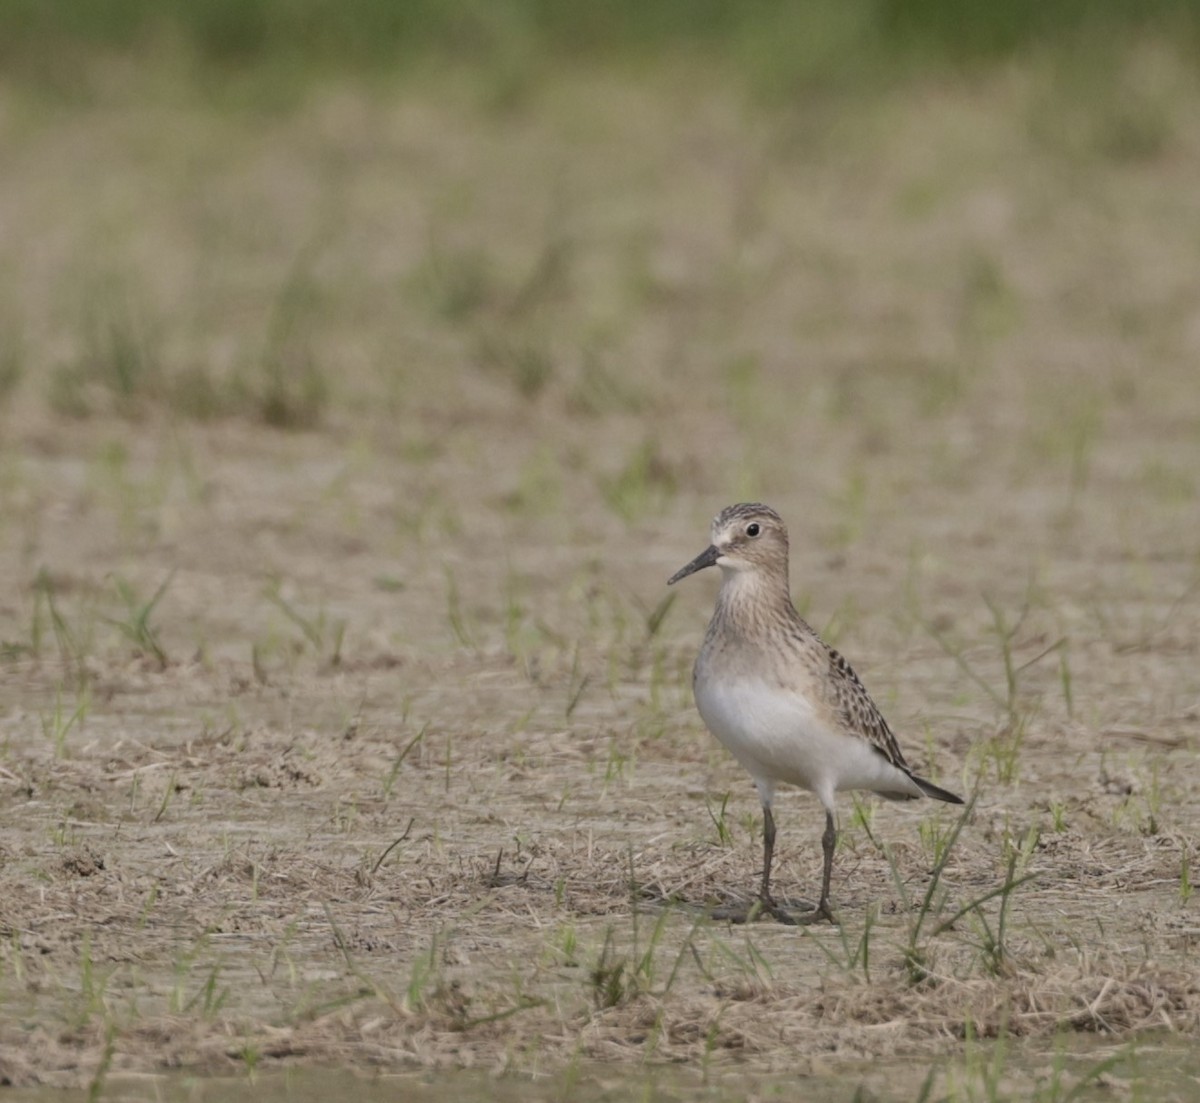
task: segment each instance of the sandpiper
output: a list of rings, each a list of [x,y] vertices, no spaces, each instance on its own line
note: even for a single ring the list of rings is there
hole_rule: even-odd
[[[927,797],[961,805],[963,799],[915,774],[905,760],[889,726],[849,664],[800,617],[791,600],[788,581],[789,547],[786,525],[774,509],[759,503],[742,503],[725,508],[712,522],[710,546],[668,580],[668,586],[712,564],[721,568],[722,580],[715,610],[694,667],[693,686],[697,707],[708,728],[753,778],[763,807],[764,864],[758,904],[755,909],[790,924],[798,921],[774,901],[769,888],[776,829],[772,809],[777,782],[797,785],[813,792],[827,811],[822,840],[824,861],[820,901],[803,922],[825,919],[835,922],[828,897],[836,838],[835,795],[838,790],[867,789],[893,801]]]

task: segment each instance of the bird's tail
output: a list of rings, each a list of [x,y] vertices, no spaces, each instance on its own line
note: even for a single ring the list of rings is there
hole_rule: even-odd
[[[914,774],[910,774],[912,780],[921,790],[925,796],[948,803],[957,804],[964,804],[963,798],[937,786],[925,779]]]

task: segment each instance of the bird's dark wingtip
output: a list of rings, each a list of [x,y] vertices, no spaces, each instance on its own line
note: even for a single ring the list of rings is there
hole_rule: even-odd
[[[960,805],[965,803],[963,798],[930,782],[923,778],[913,775],[913,780],[927,797],[948,803]]]

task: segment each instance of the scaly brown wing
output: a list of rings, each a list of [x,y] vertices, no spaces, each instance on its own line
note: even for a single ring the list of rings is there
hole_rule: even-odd
[[[831,699],[830,703],[845,726],[852,732],[864,737],[892,764],[907,773],[911,771],[888,724],[852,667],[836,649],[826,647],[829,663],[829,677],[827,683]]]

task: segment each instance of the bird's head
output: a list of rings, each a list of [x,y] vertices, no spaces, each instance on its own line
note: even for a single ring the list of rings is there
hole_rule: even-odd
[[[751,571],[765,572],[786,571],[788,556],[788,538],[786,526],[776,510],[760,503],[742,503],[725,508],[713,519],[710,535],[711,545],[667,580],[670,585],[697,571],[713,565],[719,566],[724,574]]]

